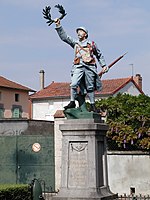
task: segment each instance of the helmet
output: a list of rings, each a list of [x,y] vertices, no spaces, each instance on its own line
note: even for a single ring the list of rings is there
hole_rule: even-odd
[[[86,39],[88,36],[88,30],[84,27],[78,27],[76,30],[77,33],[79,31],[77,30],[82,30],[87,34]]]

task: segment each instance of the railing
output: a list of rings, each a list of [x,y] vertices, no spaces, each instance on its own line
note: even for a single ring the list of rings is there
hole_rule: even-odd
[[[142,194],[136,195],[127,195],[126,194],[118,196],[118,200],[150,200],[150,195],[140,195]]]

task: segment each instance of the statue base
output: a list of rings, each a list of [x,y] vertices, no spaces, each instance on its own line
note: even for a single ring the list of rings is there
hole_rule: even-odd
[[[64,113],[67,119],[96,119],[100,121],[101,121],[101,117],[100,113],[93,112],[89,112],[86,107],[86,103],[83,103],[80,107],[76,108],[70,108],[66,110],[64,110]]]
[[[63,138],[62,139],[62,155],[61,172],[62,170],[61,177],[61,186],[60,190],[57,195],[52,200],[107,200],[116,199],[117,195],[112,193],[109,188],[108,183],[107,165],[106,144],[106,131],[108,130],[108,126],[97,119],[67,119],[64,124],[60,124],[60,129],[62,133]]]

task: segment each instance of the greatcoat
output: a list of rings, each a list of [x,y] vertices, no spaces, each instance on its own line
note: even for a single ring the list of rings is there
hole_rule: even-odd
[[[85,94],[92,91],[96,90],[100,91],[102,88],[102,84],[99,76],[97,72],[97,67],[96,62],[93,64],[83,62],[83,60],[81,56],[82,55],[78,53],[77,56],[80,57],[80,61],[79,64],[74,64],[73,62],[71,73],[71,88],[76,88],[79,86],[80,89],[82,94]],[[93,42],[89,41],[91,40],[85,39],[84,41],[80,41],[75,39],[71,37],[66,33],[61,25],[55,28],[61,40],[65,42],[71,46],[74,50],[75,56],[76,54],[76,48],[78,45],[78,44],[82,47],[87,47],[87,44],[93,45]],[[94,49],[93,53],[101,67],[107,66],[106,65],[104,58],[102,54],[95,43],[94,41]],[[81,54],[83,50],[81,48]]]

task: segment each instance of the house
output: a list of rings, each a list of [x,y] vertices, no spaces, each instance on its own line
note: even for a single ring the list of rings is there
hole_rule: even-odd
[[[35,92],[35,91],[29,88],[22,85],[9,80],[1,76],[0,77],[0,119],[13,118],[29,118],[30,106],[29,96],[29,92]]]
[[[69,103],[70,99],[70,83],[66,82],[52,82],[51,84],[44,88],[43,82],[44,76],[44,71],[40,71],[42,72],[41,77],[41,84],[42,82],[41,90],[30,96],[30,99],[32,103],[32,119],[43,120],[54,120],[54,114],[55,114],[57,110],[63,110],[63,107],[67,105]],[[105,80],[102,80],[103,89],[99,92],[96,92],[95,95],[96,100],[102,98],[106,98],[110,96],[114,96],[118,94],[119,93],[127,93],[132,95],[136,95],[143,94],[142,87],[142,78],[140,74],[137,74],[135,77],[121,78]]]

